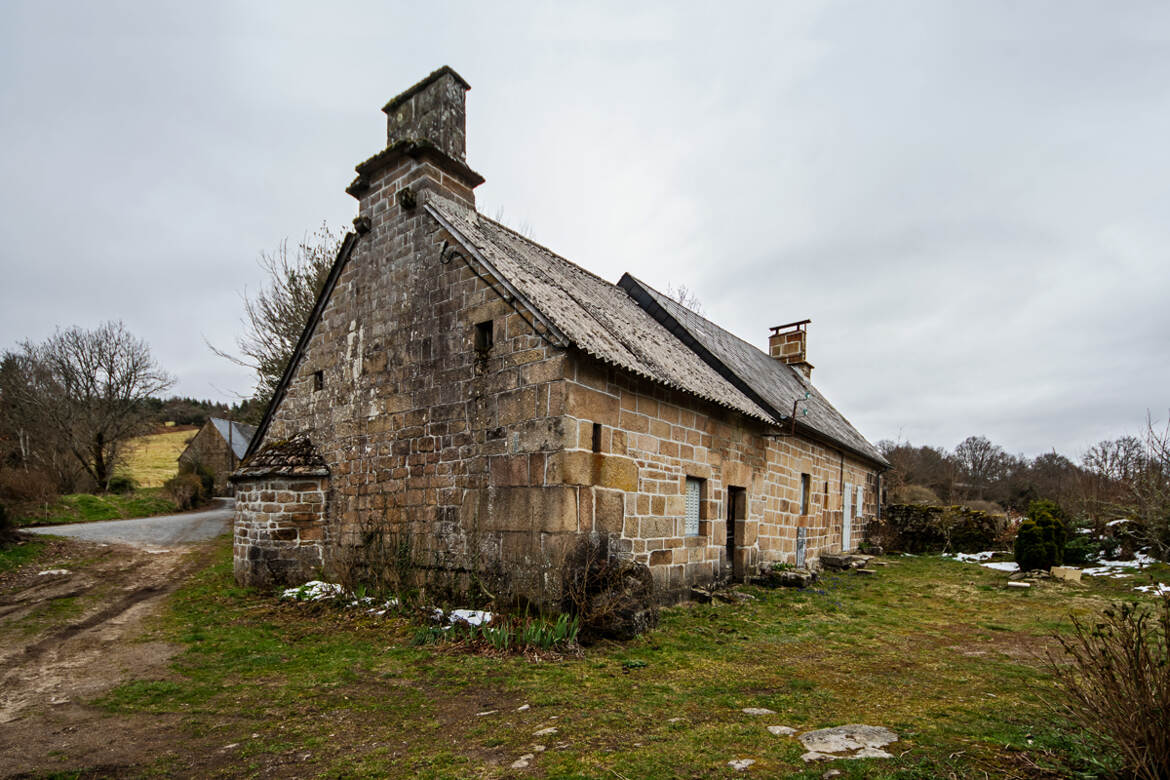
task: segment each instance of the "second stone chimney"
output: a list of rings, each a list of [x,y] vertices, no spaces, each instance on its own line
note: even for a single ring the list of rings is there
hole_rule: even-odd
[[[769,339],[769,353],[771,357],[792,366],[801,372],[806,378],[810,378],[813,366],[807,359],[807,325],[812,322],[809,318],[801,321],[773,327]]]

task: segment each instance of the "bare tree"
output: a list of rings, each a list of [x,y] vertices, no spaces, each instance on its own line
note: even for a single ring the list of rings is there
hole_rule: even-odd
[[[1001,477],[1007,467],[1007,457],[1003,450],[985,437],[979,436],[970,436],[955,447],[954,455],[967,488],[978,499],[983,499],[991,483]]]
[[[216,354],[255,371],[257,376],[255,399],[260,402],[256,405],[262,414],[278,385],[327,279],[341,244],[341,238],[324,223],[317,231],[306,237],[290,252],[286,239],[274,253],[262,253],[258,262],[269,278],[268,284],[251,296],[245,288],[242,295],[244,302],[244,334],[237,339],[238,355],[210,346]]]
[[[147,417],[145,399],[170,387],[175,380],[158,367],[147,344],[127,331],[121,322],[108,322],[91,331],[75,327],[58,331],[43,343],[22,342],[20,353],[7,353],[3,359],[11,372],[24,374],[19,383],[10,372],[4,385],[5,401],[23,418],[26,432],[41,431],[47,441],[27,443],[29,451],[35,446],[69,454],[99,487],[106,487],[126,441],[142,433]]]
[[[676,286],[668,283],[665,294],[686,308],[701,316],[704,314],[704,308],[696,293],[684,284]]]

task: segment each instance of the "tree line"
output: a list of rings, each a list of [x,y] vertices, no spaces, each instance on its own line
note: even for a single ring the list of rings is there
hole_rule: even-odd
[[[970,436],[949,452],[938,447],[883,440],[877,446],[894,467],[887,476],[887,501],[891,503],[930,504],[960,504],[987,511],[1023,514],[1033,501],[1048,500],[1057,503],[1077,525],[1102,529],[1106,524],[1123,521],[1136,541],[1165,560],[1170,550],[1170,422],[1161,427],[1150,418],[1140,435],[1127,435],[1094,444],[1076,461],[1054,451],[1032,458],[1009,453],[983,436]]]

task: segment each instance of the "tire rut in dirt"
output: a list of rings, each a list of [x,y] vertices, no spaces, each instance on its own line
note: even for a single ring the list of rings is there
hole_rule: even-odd
[[[136,589],[102,610],[79,622],[72,624],[50,634],[39,641],[25,648],[25,655],[35,656],[89,629],[111,620],[143,601],[169,593],[174,588],[151,585]]]

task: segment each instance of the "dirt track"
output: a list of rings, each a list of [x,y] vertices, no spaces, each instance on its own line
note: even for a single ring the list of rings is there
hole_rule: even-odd
[[[178,648],[159,641],[141,641],[145,620],[207,555],[203,546],[161,550],[77,541],[57,541],[37,565],[12,572],[0,579],[0,778],[86,768],[88,776],[120,776],[129,768],[151,763],[165,745],[175,745],[174,719],[151,716],[120,716],[85,704],[115,686],[131,679],[166,677],[167,663]],[[43,573],[62,568],[65,573]]]

